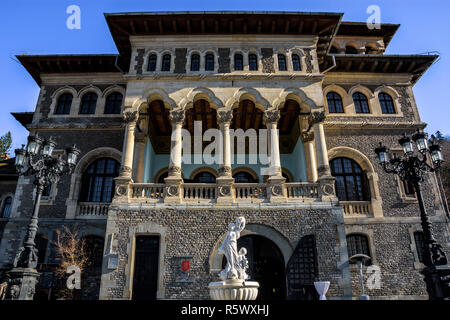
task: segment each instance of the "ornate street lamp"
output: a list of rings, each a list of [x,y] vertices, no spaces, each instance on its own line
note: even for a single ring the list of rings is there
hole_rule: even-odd
[[[385,172],[398,175],[402,180],[410,182],[414,187],[420,210],[421,223],[425,240],[425,246],[424,261],[425,267],[422,273],[424,275],[427,289],[430,299],[441,299],[450,297],[450,266],[447,266],[447,259],[441,247],[434,238],[432,226],[428,216],[424,205],[421,187],[425,172],[434,172],[439,169],[443,160],[441,149],[433,135],[429,141],[427,141],[427,134],[418,130],[410,139],[405,133],[398,143],[402,146],[404,154],[402,157],[389,158],[389,149],[380,142],[380,146],[375,149],[376,154],[378,155],[379,161]],[[414,154],[414,147],[412,142],[413,140],[419,153]],[[428,143],[432,144],[428,147]]]
[[[41,196],[45,187],[51,183],[57,184],[61,176],[72,172],[75,166],[80,150],[74,145],[66,150],[67,160],[63,160],[61,156],[53,158],[52,153],[56,145],[55,140],[51,137],[45,140],[37,135],[29,136],[27,146],[15,150],[16,155],[15,164],[19,175],[28,176],[34,176],[34,183],[36,190],[33,213],[22,246],[18,251],[13,263],[13,269],[8,272],[9,281],[8,282],[7,299],[16,300],[32,300],[39,275],[36,269],[38,259],[35,244],[35,238],[38,227],[38,216]]]

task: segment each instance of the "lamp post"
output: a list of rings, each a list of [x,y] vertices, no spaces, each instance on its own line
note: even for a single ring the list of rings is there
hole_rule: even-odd
[[[365,294],[364,282],[363,271],[363,263],[366,261],[370,260],[370,257],[366,255],[362,254],[356,254],[352,256],[349,259],[350,262],[354,263],[356,262],[358,266],[360,275],[361,291],[361,296],[360,294],[359,300],[370,300],[369,296]]]
[[[428,172],[434,172],[439,169],[443,160],[441,149],[434,136],[427,142],[427,134],[421,132],[418,130],[411,138],[404,134],[399,141],[404,153],[402,157],[389,158],[389,149],[380,142],[380,146],[375,149],[375,152],[378,156],[380,164],[386,173],[392,173],[398,175],[402,180],[410,182],[414,187],[420,210],[421,223],[425,240],[425,252],[424,261],[425,267],[422,272],[427,288],[430,300],[450,298],[450,283],[449,279],[450,272],[450,268],[447,264],[447,259],[440,244],[438,244],[433,234],[433,229],[424,205],[422,193],[422,185],[424,174]],[[413,142],[415,142],[418,151],[415,155],[414,150]]]
[[[52,153],[56,145],[55,140],[51,137],[45,140],[37,135],[28,137],[28,142],[26,148],[15,149],[16,157],[15,165],[19,175],[28,176],[34,176],[34,183],[36,190],[33,213],[29,223],[22,247],[20,247],[15,257],[13,264],[13,268],[8,273],[9,280],[6,298],[12,300],[32,300],[35,292],[35,287],[38,281],[39,274],[36,270],[38,259],[35,244],[35,238],[38,227],[38,216],[41,196],[45,187],[51,183],[56,184],[62,175],[70,174],[75,166],[80,150],[74,145],[66,150],[67,160],[62,159],[63,156],[53,157]]]

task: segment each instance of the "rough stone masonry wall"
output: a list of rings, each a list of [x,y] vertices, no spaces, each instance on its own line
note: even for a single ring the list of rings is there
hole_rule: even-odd
[[[399,146],[397,140],[404,130],[352,130],[347,129],[343,130],[326,130],[327,146],[329,150],[335,147],[346,146],[357,150],[364,154],[371,162],[379,178],[378,184],[382,201],[383,218],[376,223],[369,219],[359,222],[346,223],[347,233],[358,231],[367,235],[372,235],[373,246],[371,254],[375,260],[374,263],[381,268],[381,289],[367,290],[367,294],[374,298],[390,299],[423,298],[427,296],[423,279],[418,270],[414,268],[415,259],[411,247],[416,245],[411,240],[409,229],[413,227],[417,230],[422,230],[418,219],[420,212],[417,202],[402,202],[398,189],[397,178],[392,174],[387,174],[378,163],[374,150],[380,141],[389,146]],[[439,242],[443,245],[448,257],[450,256],[450,248],[449,237],[444,216],[436,216],[436,212],[442,212],[438,196],[433,186],[432,176],[427,176],[423,184],[423,193],[426,209],[429,215],[433,217],[434,234]],[[355,298],[360,295],[359,271],[355,266],[351,266],[352,289]],[[411,222],[415,217],[415,223]]]
[[[288,240],[293,249],[301,237],[313,233],[316,237],[316,244],[318,255],[319,278],[331,281],[331,285],[328,293],[328,297],[342,297],[344,293],[342,274],[337,267],[338,261],[341,259],[338,246],[339,242],[336,223],[343,220],[329,210],[289,210],[285,209],[273,210],[221,210],[217,209],[187,210],[167,209],[160,210],[153,209],[137,211],[126,210],[110,211],[107,234],[113,233],[118,244],[117,251],[119,255],[119,261],[118,268],[108,274],[106,299],[128,299],[125,288],[127,280],[126,275],[131,252],[129,244],[133,242],[129,233],[129,229],[144,224],[152,224],[167,229],[166,239],[167,251],[162,253],[165,267],[163,285],[165,289],[164,299],[210,299],[207,286],[210,281],[218,281],[218,276],[209,274],[209,260],[214,246],[226,232],[228,224],[238,216],[244,216],[249,224],[258,224],[266,226],[276,231]],[[175,282],[179,266],[175,265],[177,256],[185,256],[192,255],[191,277],[196,281],[189,283]]]

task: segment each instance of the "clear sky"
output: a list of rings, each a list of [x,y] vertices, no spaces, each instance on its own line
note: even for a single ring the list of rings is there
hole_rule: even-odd
[[[115,46],[102,13],[148,11],[218,11],[222,10],[275,11],[338,12],[345,13],[343,21],[366,21],[369,15],[365,11],[369,5],[378,5],[381,10],[381,23],[401,23],[400,28],[387,49],[386,54],[417,54],[435,51],[440,54],[440,60],[428,70],[414,87],[415,96],[422,119],[428,124],[426,131],[433,133],[438,130],[448,135],[450,134],[449,96],[450,92],[450,37],[450,1],[446,0],[280,0],[273,1],[263,0],[229,0],[225,1],[177,0],[166,1],[102,0],[2,0],[0,7],[1,40],[0,45],[0,95],[2,99],[0,121],[0,135],[11,130],[13,141],[13,149],[25,143],[28,132],[12,117],[11,112],[34,111],[39,91],[38,86],[27,72],[13,57],[17,54],[66,54],[89,53],[117,53]],[[69,30],[66,26],[67,17],[66,8],[74,4],[81,8],[81,30]]]

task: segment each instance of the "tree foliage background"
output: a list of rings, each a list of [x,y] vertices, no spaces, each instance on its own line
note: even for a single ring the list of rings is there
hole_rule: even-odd
[[[7,133],[0,137],[0,157],[1,159],[5,159],[9,158],[9,152],[11,147],[12,141],[11,133],[8,131]]]

